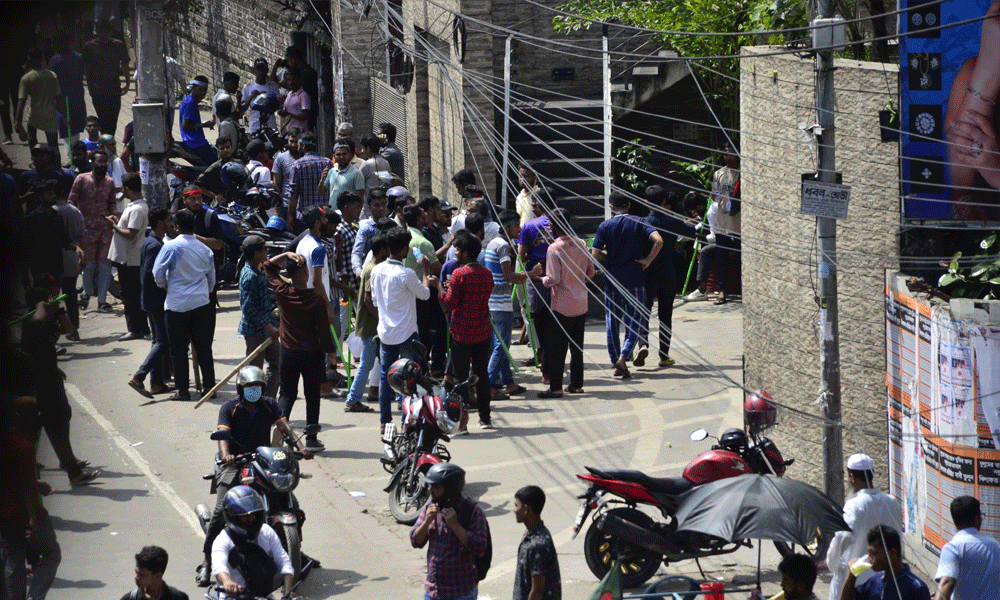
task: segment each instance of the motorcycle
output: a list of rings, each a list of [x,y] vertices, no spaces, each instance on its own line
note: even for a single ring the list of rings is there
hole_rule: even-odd
[[[588,474],[577,474],[578,478],[589,483],[587,491],[579,496],[582,502],[573,526],[575,540],[589,515],[594,514],[584,540],[584,553],[589,568],[596,577],[603,578],[616,559],[622,559],[623,587],[640,586],[655,573],[660,564],[731,553],[742,547],[752,547],[749,540],[730,541],[694,532],[678,532],[674,515],[685,492],[697,486],[721,479],[753,473],[782,476],[795,459],[785,460],[772,440],[733,427],[725,431],[716,444],[689,463],[680,477],[655,478],[635,470],[615,470],[586,467]],[[828,540],[822,540],[818,533],[814,545],[806,549],[817,562],[823,558]],[[639,504],[659,509],[663,520],[659,521],[639,509]],[[785,542],[774,542],[782,557],[791,554],[794,550]],[[703,428],[691,433],[691,441],[701,441],[710,436]]]
[[[386,456],[381,458],[382,465],[391,476],[388,486],[383,490],[389,494],[389,510],[398,523],[411,525],[416,521],[423,506],[430,496],[429,486],[422,477],[434,464],[450,461],[451,454],[441,442],[446,441],[466,425],[468,417],[461,396],[461,389],[471,389],[479,379],[474,375],[447,392],[442,382],[421,374],[413,392],[405,396],[402,403],[403,421],[403,430],[397,434],[394,423],[387,424],[383,438]]]
[[[264,501],[266,513],[266,522],[277,534],[292,563],[297,581],[304,580],[312,568],[319,566],[319,562],[304,555],[301,550],[302,526],[306,518],[293,492],[301,479],[311,478],[311,474],[299,472],[298,461],[303,455],[295,449],[296,440],[285,435],[282,447],[261,446],[252,451],[235,455],[234,462],[241,467],[241,483],[250,487],[259,493]],[[207,532],[212,513],[206,504],[198,504],[195,511],[203,530]],[[212,481],[211,493],[215,493],[216,475],[224,463],[217,455],[215,463],[215,473],[203,475],[203,479]],[[231,432],[225,428],[211,433],[211,440],[231,440]],[[302,435],[311,435],[318,432],[320,425],[308,425]]]

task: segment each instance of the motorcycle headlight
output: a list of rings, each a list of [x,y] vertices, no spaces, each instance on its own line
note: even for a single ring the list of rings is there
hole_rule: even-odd
[[[446,435],[452,435],[458,431],[459,423],[449,418],[448,413],[444,410],[440,410],[436,412],[436,421],[439,429]]]
[[[282,492],[286,492],[291,490],[295,481],[294,475],[290,473],[284,473],[268,472],[268,475],[276,490]]]

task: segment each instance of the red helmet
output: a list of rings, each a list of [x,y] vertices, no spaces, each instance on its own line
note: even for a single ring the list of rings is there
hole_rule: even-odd
[[[412,395],[416,393],[416,386],[421,374],[419,365],[415,361],[408,359],[397,359],[389,368],[387,372],[387,381],[392,389],[398,393],[407,396]]]
[[[770,402],[774,400],[765,390],[757,390],[747,396],[744,403],[744,420],[747,427],[750,432],[756,434],[772,427],[776,424],[777,409]]]

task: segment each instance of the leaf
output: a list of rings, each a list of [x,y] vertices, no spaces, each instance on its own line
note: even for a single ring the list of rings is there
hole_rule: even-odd
[[[969,278],[977,278],[985,274],[990,270],[990,266],[987,264],[980,264],[975,267],[972,270],[969,274]]]
[[[941,276],[938,281],[938,286],[943,288],[953,284],[958,281],[962,280],[962,276],[949,272]]]
[[[992,278],[987,282],[994,285],[1000,285],[1000,276]]]
[[[996,242],[998,237],[996,233],[994,233],[981,241],[980,246],[983,250],[987,250]]]

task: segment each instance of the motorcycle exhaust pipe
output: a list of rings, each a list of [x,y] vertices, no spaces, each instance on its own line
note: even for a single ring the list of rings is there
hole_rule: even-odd
[[[676,555],[681,553],[681,549],[673,544],[663,536],[612,514],[606,513],[596,519],[595,525],[601,532],[616,538],[631,545],[639,547],[664,555]]]

